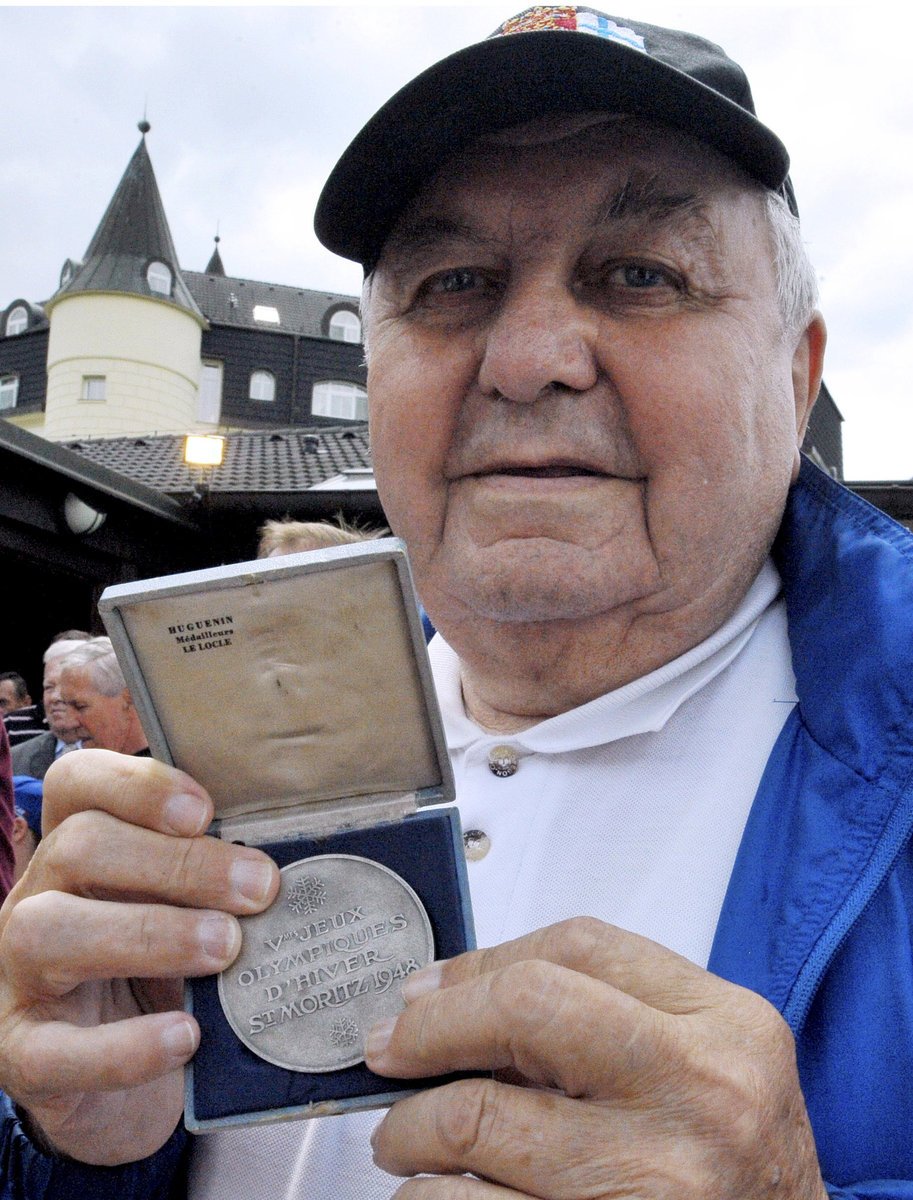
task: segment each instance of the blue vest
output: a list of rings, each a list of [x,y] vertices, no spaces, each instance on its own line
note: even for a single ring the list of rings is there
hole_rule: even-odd
[[[805,461],[798,484],[792,489],[774,555],[783,579],[798,700],[770,757],[746,826],[708,962],[711,971],[762,994],[781,1011],[796,1036],[799,1069],[824,1174],[833,1195],[913,1197],[913,1168],[913,865],[909,845],[913,823],[913,536]]]

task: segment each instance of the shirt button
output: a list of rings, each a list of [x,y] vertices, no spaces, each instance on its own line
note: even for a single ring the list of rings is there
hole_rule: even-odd
[[[489,751],[488,760],[489,768],[494,775],[500,778],[507,778],[513,776],[518,769],[519,761],[517,753],[510,745],[496,745]]]
[[[464,832],[463,837],[465,853],[467,861],[479,861],[487,855],[491,847],[491,841],[488,835],[480,830],[475,829]]]

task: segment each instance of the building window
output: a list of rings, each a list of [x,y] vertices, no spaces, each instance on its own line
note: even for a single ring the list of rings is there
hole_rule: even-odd
[[[4,376],[0,376],[0,410],[12,409],[16,406],[18,398],[19,378],[17,375],[8,375]]]
[[[341,381],[324,381],[314,384],[312,395],[312,414],[348,420],[367,420],[367,394],[364,388],[354,383]]]
[[[24,306],[18,305],[10,311],[7,317],[5,332],[9,336],[18,335],[27,329],[28,325],[28,312]]]
[[[361,322],[355,313],[346,309],[342,309],[335,312],[330,319],[329,328],[329,335],[331,339],[354,343],[360,343],[362,335]]]
[[[215,424],[219,422],[221,410],[223,371],[223,366],[221,362],[202,362],[201,367],[201,373],[198,397],[198,408],[197,419],[202,422]]]
[[[270,372],[263,370],[253,371],[250,377],[249,396],[251,400],[270,402],[275,401],[276,383],[274,375]]]
[[[172,273],[167,265],[159,261],[152,261],[147,268],[146,277],[151,291],[166,296],[170,296],[172,287]]]
[[[253,317],[256,322],[270,324],[280,324],[280,317],[277,309],[273,306],[259,305],[254,305],[253,310]]]
[[[87,401],[104,401],[106,397],[106,377],[102,376],[84,376],[82,380],[82,400]]]

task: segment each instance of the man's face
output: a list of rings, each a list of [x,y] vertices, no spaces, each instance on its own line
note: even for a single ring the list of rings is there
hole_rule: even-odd
[[[725,619],[758,570],[779,522],[787,489],[797,463],[797,402],[791,373],[797,340],[785,338],[777,306],[768,230],[761,199],[719,155],[645,120],[621,119],[566,139],[537,145],[480,145],[454,159],[400,221],[380,258],[368,311],[369,387],[374,463],[380,496],[393,529],[409,543],[419,591],[436,624],[486,617],[499,622],[577,620],[623,611],[629,620],[666,620],[672,612],[703,637]]]
[[[59,738],[66,742],[76,741],[79,723],[72,708],[64,701],[60,693],[59,685],[64,655],[45,663],[43,682],[43,705],[50,730]]]
[[[130,732],[131,705],[126,691],[112,697],[101,694],[94,686],[86,670],[72,667],[63,669],[59,684],[61,695],[78,724],[77,735],[82,741],[83,748],[101,748],[124,752]]]
[[[28,703],[27,699],[23,699],[17,695],[16,688],[11,680],[0,681],[0,716],[17,711],[23,707]]]

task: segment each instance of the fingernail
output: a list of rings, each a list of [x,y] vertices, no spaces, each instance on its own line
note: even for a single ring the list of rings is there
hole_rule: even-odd
[[[198,928],[198,937],[200,946],[204,954],[218,964],[222,964],[233,959],[240,942],[240,931],[237,922],[227,915],[211,914],[202,919]]]
[[[196,1048],[196,1033],[193,1027],[188,1021],[184,1020],[173,1024],[167,1027],[162,1036],[162,1042],[169,1055],[177,1061],[184,1062],[193,1054]]]
[[[406,1003],[410,1003],[421,996],[440,988],[442,977],[442,964],[436,962],[408,976],[402,988],[402,996]]]
[[[391,1017],[378,1022],[370,1029],[365,1042],[365,1055],[376,1058],[380,1057],[390,1042],[397,1018]]]
[[[274,869],[270,863],[260,859],[240,858],[235,861],[231,869],[231,882],[235,891],[240,897],[261,905],[266,899],[271,889],[273,881]]]
[[[180,793],[169,798],[164,807],[163,816],[166,824],[173,833],[185,836],[192,836],[201,832],[207,819],[207,808],[200,797],[187,793]]]

